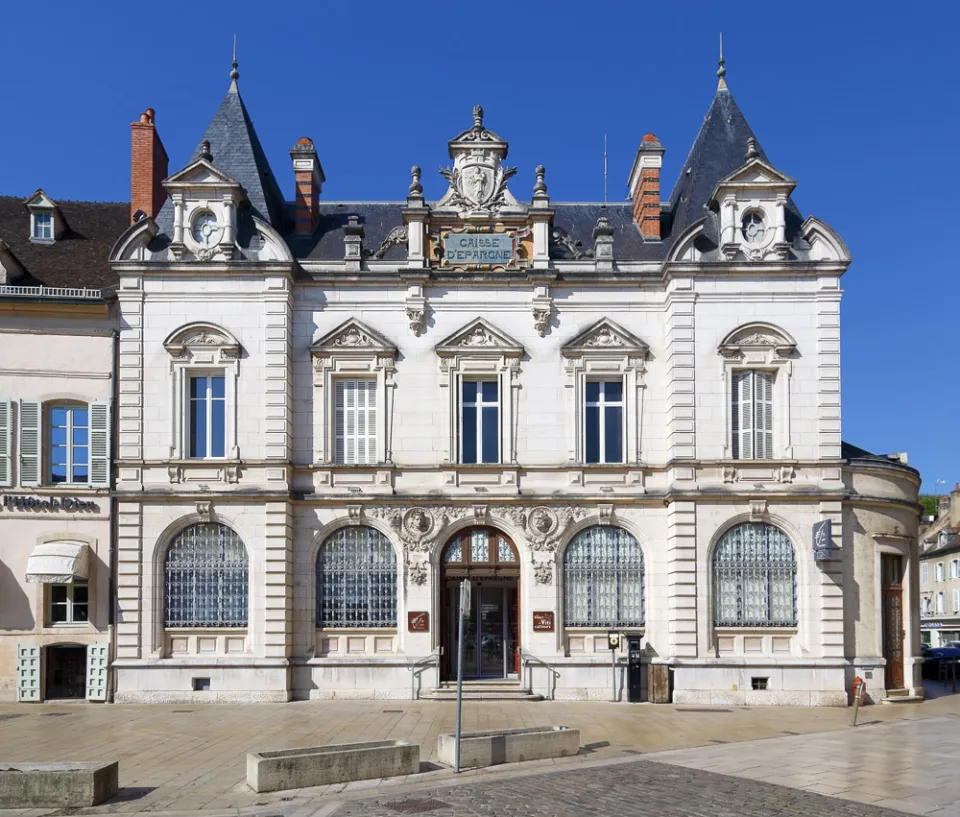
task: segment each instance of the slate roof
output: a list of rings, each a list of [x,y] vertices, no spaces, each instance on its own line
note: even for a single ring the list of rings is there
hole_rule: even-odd
[[[200,158],[201,144],[204,140],[209,142],[213,165],[239,182],[245,190],[252,213],[269,223],[282,233],[285,208],[284,198],[242,99],[237,83],[233,81],[186,167]],[[156,219],[161,231],[171,235],[173,222],[173,204],[168,198]],[[244,214],[241,209],[240,221]]]
[[[748,138],[755,138],[759,158],[775,167],[768,158],[728,88],[721,86],[717,91],[679,175],[669,199],[664,235],[674,239],[693,224],[708,215],[707,205],[720,180],[744,165]],[[791,240],[792,227],[797,227],[802,219],[798,210],[791,200],[787,208],[792,217],[787,225],[787,241]]]
[[[841,440],[841,458],[850,461],[855,460],[879,463],[909,470],[915,473],[920,473],[915,469],[902,463],[897,455],[877,455],[859,447]]]
[[[0,237],[8,246],[27,274],[10,283],[19,286],[36,286],[114,289],[119,278],[109,267],[108,258],[115,241],[130,224],[130,203],[62,201],[56,203],[68,227],[67,232],[51,244],[35,243],[30,240],[30,214],[20,197],[0,196]]]

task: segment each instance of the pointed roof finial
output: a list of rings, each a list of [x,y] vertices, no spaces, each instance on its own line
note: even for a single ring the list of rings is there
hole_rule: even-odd
[[[750,136],[747,140],[747,150],[745,156],[745,161],[749,162],[751,160],[759,156],[759,152],[757,146],[756,137]]]
[[[481,130],[483,129],[483,119],[484,113],[483,108],[479,105],[475,105],[473,108],[474,129]]]
[[[725,66],[725,62],[723,55],[722,32],[720,34],[720,48],[719,67],[717,73],[719,79],[718,86],[718,90],[728,90],[725,78],[726,71]]]
[[[234,86],[239,78],[238,65],[236,55],[236,35],[234,35],[233,52],[232,69],[230,73],[230,77]]]

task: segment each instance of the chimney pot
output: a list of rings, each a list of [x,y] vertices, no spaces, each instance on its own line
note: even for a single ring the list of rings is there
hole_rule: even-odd
[[[131,190],[130,213],[131,222],[137,221],[137,212],[153,217],[157,216],[166,198],[166,192],[161,184],[168,174],[168,157],[155,127],[155,110],[148,107],[140,116],[138,122],[131,123],[132,140],[131,163]]]

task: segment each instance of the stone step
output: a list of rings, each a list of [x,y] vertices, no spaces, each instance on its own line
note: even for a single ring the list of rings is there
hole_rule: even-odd
[[[543,700],[543,696],[532,692],[529,688],[522,687],[515,681],[508,681],[493,680],[480,682],[474,681],[463,683],[463,699],[468,700],[521,700],[538,701]],[[456,700],[456,682],[444,682],[438,687],[433,688],[428,692],[423,694],[419,697],[428,700]]]
[[[923,696],[895,694],[897,695],[891,695],[881,698],[881,704],[887,705],[917,703],[924,701]]]

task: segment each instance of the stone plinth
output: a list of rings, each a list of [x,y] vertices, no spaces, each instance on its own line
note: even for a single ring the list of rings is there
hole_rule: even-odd
[[[488,766],[514,762],[576,755],[579,751],[580,733],[578,729],[572,729],[566,726],[547,726],[463,733],[461,737],[461,751],[460,766],[464,768]],[[440,762],[453,766],[455,761],[456,734],[440,734],[438,738],[437,750]]]
[[[118,791],[118,762],[104,763],[93,762],[7,763],[0,762],[0,808],[43,808],[88,807],[98,805],[116,795]]]

